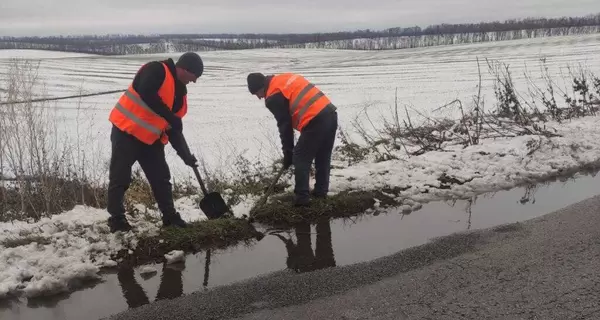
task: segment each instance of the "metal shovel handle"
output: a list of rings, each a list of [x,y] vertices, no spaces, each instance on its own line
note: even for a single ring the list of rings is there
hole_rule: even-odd
[[[202,191],[205,196],[209,193],[208,192],[205,186],[198,170],[198,167],[196,166],[194,166],[193,169],[197,179],[200,185]]]
[[[270,185],[265,194],[259,201],[257,205],[257,207],[263,206],[265,202],[266,202],[268,197],[272,192],[276,184],[284,172],[285,171],[285,167],[282,167]]]
[[[202,191],[205,196],[209,193],[208,192],[203,181],[201,177],[197,166],[193,166],[193,170],[198,181],[200,185]],[[189,155],[191,155],[191,152],[184,136],[182,132],[178,132],[176,133],[180,135],[182,145],[182,149],[183,147],[185,152]]]

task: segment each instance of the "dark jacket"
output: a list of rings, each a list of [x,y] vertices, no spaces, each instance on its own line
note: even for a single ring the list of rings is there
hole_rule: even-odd
[[[293,152],[294,146],[294,136],[292,122],[292,118],[289,109],[289,100],[280,92],[278,92],[265,99],[265,105],[275,117],[279,131],[282,147],[284,154]],[[319,113],[316,117],[311,120],[309,124],[318,125],[321,119],[324,115],[335,111],[336,109],[331,103]],[[268,92],[268,87],[273,76],[266,76],[266,81],[265,92]]]
[[[294,148],[294,135],[293,131],[292,120],[289,109],[289,100],[280,92],[278,92],[265,99],[265,105],[275,117],[279,131],[282,147],[284,153],[291,153]],[[266,81],[265,92],[267,92],[270,82],[273,76],[267,76]]]
[[[161,61],[153,61],[145,64],[133,79],[133,87],[136,91],[151,109],[172,124],[175,113],[180,110],[183,104],[183,98],[187,93],[187,89],[185,85],[177,79],[175,64],[171,58]],[[165,71],[161,62],[166,63],[171,73],[175,79],[175,99],[172,111],[169,111],[168,107],[164,104],[158,94],[158,92],[165,78]]]
[[[142,67],[133,79],[133,87],[140,96],[152,110],[172,124],[178,118],[175,114],[182,108],[184,95],[187,95],[187,88],[182,82],[177,79],[175,63],[171,58],[161,61],[153,61],[146,64]],[[163,103],[158,93],[161,86],[165,78],[165,71],[161,62],[166,63],[171,73],[175,79],[175,97],[172,111]],[[184,155],[188,152],[185,148],[181,133],[171,130],[167,132],[169,137],[169,141],[178,154]]]

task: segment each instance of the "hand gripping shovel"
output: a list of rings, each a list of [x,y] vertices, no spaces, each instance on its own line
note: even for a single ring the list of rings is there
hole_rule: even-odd
[[[203,199],[200,202],[200,208],[209,219],[215,219],[221,217],[230,211],[226,203],[222,197],[218,192],[208,192],[202,180],[197,166],[193,166],[193,169],[202,191],[204,195]],[[191,153],[182,133],[181,135],[182,143],[183,147],[188,154],[192,154]]]

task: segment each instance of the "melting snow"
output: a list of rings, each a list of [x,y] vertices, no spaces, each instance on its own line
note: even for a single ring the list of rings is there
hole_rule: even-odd
[[[478,193],[496,190],[598,162],[600,158],[600,118],[591,116],[554,126],[563,137],[541,138],[537,136],[524,136],[483,141],[482,145],[467,147],[448,147],[449,152],[431,152],[418,156],[377,163],[366,161],[345,168],[332,170],[331,188],[333,193],[348,189],[380,189],[386,187],[410,187],[400,195],[407,210],[417,208],[424,202],[449,197],[466,197]],[[106,222],[108,215],[105,210],[79,206],[70,211],[32,223],[21,221],[0,224],[0,244],[13,243],[12,247],[0,247],[0,297],[21,293],[30,296],[56,293],[69,290],[81,280],[97,278],[101,267],[114,267],[116,263],[110,257],[121,249],[134,249],[137,243],[134,232],[110,234]],[[190,221],[202,220],[206,218],[196,206],[193,198],[183,198],[175,202],[185,220]],[[161,226],[144,220],[143,214],[129,219],[139,233],[156,234]],[[250,197],[232,208],[237,216],[246,215],[256,198]],[[448,185],[446,189],[440,189],[441,182],[437,179],[444,174],[465,183]],[[171,263],[178,261],[184,256],[182,251],[174,251],[164,256]],[[528,155],[531,150],[527,143],[533,139],[541,141],[540,148]],[[150,211],[151,215],[159,216],[157,212]]]
[[[357,190],[369,190],[399,187],[407,190],[400,193],[400,199],[409,199],[404,203],[416,205],[420,202],[426,202],[451,197],[467,197],[480,193],[513,187],[521,183],[528,182],[596,163],[600,160],[600,117],[591,116],[559,124],[550,122],[546,126],[555,128],[562,137],[549,138],[530,135],[509,138],[485,139],[481,144],[464,148],[460,146],[448,146],[445,151],[429,152],[419,156],[407,157],[405,153],[399,152],[395,155],[401,159],[375,163],[370,160],[344,168],[331,170],[331,191],[337,192],[348,189]],[[438,179],[443,175],[458,180],[460,184],[444,184]],[[342,167],[346,165],[338,160],[335,166]]]
[[[70,291],[82,280],[98,280],[101,267],[114,267],[118,263],[110,258],[122,249],[136,249],[138,234],[157,234],[161,225],[160,221],[156,224],[150,222],[142,215],[135,217],[127,216],[136,232],[110,234],[106,221],[109,215],[105,210],[81,206],[77,206],[73,210],[33,223],[18,221],[0,223],[0,298],[10,295],[22,294],[31,297]],[[191,198],[183,198],[176,201],[176,206],[186,221],[197,221],[207,219],[201,210],[194,206],[195,200]],[[151,216],[160,217],[158,212],[148,211]],[[182,258],[176,255],[175,259]]]
[[[185,259],[185,255],[183,251],[179,250],[174,250],[164,255],[165,259],[167,260],[167,264],[172,264],[184,261]]]
[[[157,272],[156,268],[149,266],[145,266],[140,269],[140,274],[143,275],[147,275],[152,274]]]

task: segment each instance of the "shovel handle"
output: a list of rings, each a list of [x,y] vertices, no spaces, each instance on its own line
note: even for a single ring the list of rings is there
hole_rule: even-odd
[[[199,183],[202,191],[205,196],[209,193],[208,192],[201,177],[197,166],[193,166],[192,168]],[[189,147],[184,136],[182,132],[178,132],[176,133],[180,135],[179,137],[181,140],[182,147],[184,148],[184,153],[185,151],[188,155],[191,154]]]
[[[208,192],[203,182],[199,173],[198,168],[197,166],[194,166],[193,169],[197,179],[200,185],[202,191],[205,196],[209,193]]]
[[[258,205],[256,206],[258,207],[262,206],[266,201],[268,197],[272,192],[276,184],[284,172],[285,171],[285,167],[282,167],[270,185],[265,194],[259,201]]]

